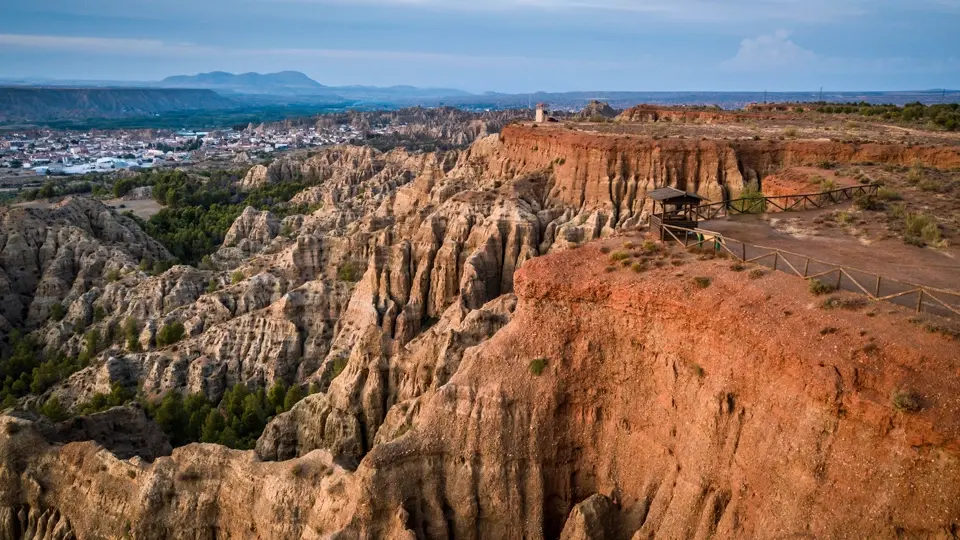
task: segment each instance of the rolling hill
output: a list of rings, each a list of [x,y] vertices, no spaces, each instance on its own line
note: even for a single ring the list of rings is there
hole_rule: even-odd
[[[0,122],[18,122],[45,121],[84,118],[121,118],[138,117],[171,112],[203,110],[221,110],[238,107],[237,103],[210,90],[202,89],[111,88],[84,88],[18,87],[0,87]]]

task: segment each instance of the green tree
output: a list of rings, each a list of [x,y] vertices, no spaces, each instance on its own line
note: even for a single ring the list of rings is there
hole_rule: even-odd
[[[302,388],[298,385],[295,384],[290,387],[286,394],[283,405],[283,409],[286,411],[292,410],[293,406],[305,397]]]
[[[188,434],[189,418],[186,413],[183,400],[179,393],[171,391],[165,395],[156,411],[154,415],[154,420],[157,424],[171,439],[171,443],[175,446],[181,446],[189,442]]]
[[[157,347],[163,347],[177,343],[184,337],[185,329],[182,323],[176,320],[175,322],[164,325],[157,334],[156,339]]]
[[[203,393],[196,393],[188,396],[184,401],[184,407],[185,413],[188,418],[188,426],[186,432],[186,437],[190,443],[200,440],[204,423],[212,408],[212,406]]]
[[[42,414],[55,422],[59,422],[67,419],[69,416],[65,408],[61,404],[58,397],[53,396],[44,403],[40,410],[41,414]]]
[[[232,427],[228,426],[222,430],[219,440],[219,443],[230,448],[239,448],[240,442],[237,434]]]
[[[140,352],[142,348],[139,341],[139,328],[137,320],[132,317],[128,317],[124,322],[123,329],[127,347],[131,352]]]
[[[227,426],[222,413],[219,409],[211,409],[208,413],[203,425],[201,433],[201,441],[207,443],[219,443],[221,439],[221,434]]]
[[[262,402],[256,394],[251,394],[244,399],[241,420],[243,431],[242,435],[246,435],[260,433],[264,428],[266,423],[267,415]]]
[[[284,411],[284,401],[287,393],[287,389],[285,385],[281,380],[277,380],[267,394],[268,410],[272,413],[278,414]]]
[[[82,415],[88,415],[104,411],[114,407],[123,405],[131,400],[135,397],[135,392],[126,388],[118,383],[114,383],[111,387],[111,393],[98,393],[93,396],[91,400],[77,407],[77,412]]]
[[[93,357],[99,352],[100,342],[100,332],[95,328],[87,332],[84,337],[84,341],[85,345],[78,358],[82,366],[87,366]]]

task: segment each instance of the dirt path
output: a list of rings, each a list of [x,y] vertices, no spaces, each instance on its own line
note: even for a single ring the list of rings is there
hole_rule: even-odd
[[[877,240],[867,245],[854,237],[837,230],[816,230],[811,226],[807,229],[804,224],[809,223],[823,211],[795,212],[762,216],[736,216],[732,218],[702,222],[701,227],[748,243],[790,251],[829,262],[851,267],[899,280],[951,290],[960,290],[960,260],[954,247],[944,251],[927,248],[920,248],[906,244],[897,238]],[[795,229],[780,227],[785,219],[800,218]]]

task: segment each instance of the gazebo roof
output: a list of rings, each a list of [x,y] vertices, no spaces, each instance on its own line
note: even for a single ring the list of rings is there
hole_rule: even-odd
[[[681,199],[686,198],[704,201],[705,200],[709,200],[695,193],[688,192],[671,187],[662,187],[647,193],[649,197],[656,201],[667,201],[675,199]]]

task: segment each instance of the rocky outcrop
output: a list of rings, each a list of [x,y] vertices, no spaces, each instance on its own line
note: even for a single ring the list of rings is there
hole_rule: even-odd
[[[900,314],[871,319],[859,313],[835,313],[807,309],[803,282],[784,276],[770,277],[775,283],[752,285],[719,264],[701,264],[686,273],[712,277],[713,285],[704,292],[665,269],[637,279],[629,272],[599,278],[607,258],[594,249],[583,248],[532,262],[521,270],[517,288],[520,303],[511,324],[466,355],[457,374],[425,402],[411,433],[373,449],[356,472],[370,482],[372,506],[361,505],[350,531],[375,536],[384,532],[399,503],[410,514],[407,523],[413,533],[427,537],[556,537],[576,503],[597,492],[621,501],[610,523],[633,537],[764,537],[805,533],[825,537],[842,537],[851,529],[875,538],[951,531],[959,514],[954,487],[958,473],[953,457],[958,447],[957,402],[946,389],[954,383],[919,374],[911,367],[922,361],[926,373],[941,373],[960,345],[942,337],[920,335]],[[921,414],[898,413],[889,398],[897,388],[908,388],[930,400]],[[885,338],[891,325],[911,334],[909,340]],[[791,317],[790,328],[810,328],[809,334],[784,330],[781,317]],[[539,377],[528,367],[538,357],[546,363]],[[905,501],[927,508],[919,521]],[[822,338],[817,330],[828,324],[837,331]],[[427,488],[413,478],[430,479]],[[884,463],[883,472],[869,464]]]
[[[486,111],[479,114],[452,107],[439,107],[433,108],[414,107],[389,111],[352,111],[338,115],[325,115],[316,120],[318,127],[329,128],[344,124],[367,130],[375,127],[386,128],[398,135],[398,143],[402,145],[424,141],[434,141],[450,145],[463,146],[469,145],[477,139],[498,132],[511,121],[523,119],[532,119],[532,112],[525,109],[513,109]]]
[[[10,413],[13,419],[31,421],[50,443],[65,444],[75,442],[92,441],[106,449],[119,459],[124,460],[136,456],[147,461],[152,461],[158,457],[171,455],[172,449],[167,437],[154,422],[148,420],[141,408],[135,404],[122,407],[116,407],[103,412],[85,416],[79,416],[53,425],[44,417],[30,413],[20,412]],[[19,430],[22,423],[13,424]]]
[[[207,293],[195,303],[148,317],[141,338],[141,346],[146,352],[125,351],[119,347],[108,348],[94,364],[78,372],[52,390],[43,398],[56,397],[67,409],[88,401],[97,393],[109,393],[114,383],[130,388],[138,387],[148,396],[158,397],[171,389],[186,393],[203,393],[213,400],[219,400],[225,390],[240,382],[256,386],[268,386],[279,380],[284,382],[303,381],[319,367],[321,360],[327,356],[340,314],[350,297],[351,286],[347,284],[312,281],[283,293],[286,284],[269,274],[261,274],[216,293]],[[176,344],[155,350],[153,340],[160,327],[176,321],[184,324],[187,338]]]
[[[76,537],[68,520],[60,512],[48,510],[41,512],[27,506],[21,507],[6,507],[0,510],[0,535],[6,539],[15,539],[26,538],[40,540],[68,540]]]
[[[603,495],[595,494],[575,506],[567,518],[559,540],[604,540],[617,538],[615,527],[616,509],[613,503]]]
[[[728,270],[724,261],[687,261],[683,273],[712,278],[712,286],[701,290],[671,267],[638,274],[627,271],[604,273],[603,242],[530,261],[519,271],[515,284],[518,302],[509,323],[489,339],[465,349],[454,373],[396,411],[359,464],[345,463],[322,449],[285,462],[260,462],[253,455],[209,445],[189,445],[151,464],[123,461],[87,442],[52,447],[29,425],[10,433],[8,417],[0,417],[3,511],[16,514],[22,507],[60,517],[82,538],[128,529],[138,538],[263,535],[278,538],[333,535],[344,537],[471,538],[673,538],[809,536],[891,538],[953,534],[960,514],[960,428],[953,361],[960,353],[960,343],[907,323],[907,314],[811,309],[803,281],[779,273],[754,282]],[[920,397],[921,411],[897,411],[890,395],[905,388]],[[337,381],[375,375],[372,365],[350,361]],[[438,331],[443,320],[418,340],[455,343],[456,332]],[[289,413],[307,420],[322,394],[316,394]],[[403,369],[426,383],[437,369]],[[402,363],[418,367],[435,356],[426,350],[421,359]],[[384,394],[357,395],[358,399],[374,405]],[[96,492],[100,512],[89,512],[89,501]]]
[[[575,116],[575,118],[588,120],[595,119],[611,119],[618,116],[618,112],[607,103],[594,100],[589,103],[579,112]]]
[[[578,221],[596,220],[598,228],[611,230],[633,227],[645,218],[645,213],[652,205],[645,194],[658,187],[671,186],[697,193],[711,200],[722,200],[740,193],[745,185],[735,150],[723,141],[689,141],[685,140],[657,141],[542,127],[508,126],[498,138],[485,139],[475,144],[459,163],[460,171],[478,170],[486,178],[513,178],[521,175],[550,171],[551,183],[548,196],[553,205],[575,209]]]
[[[512,125],[506,127],[498,138],[482,139],[462,155],[453,174],[477,175],[490,180],[515,178],[527,174],[551,171],[549,198],[553,204],[576,209],[578,219],[586,221],[595,212],[602,227],[623,229],[641,218],[651,204],[645,194],[652,189],[667,186],[695,192],[713,202],[736,198],[747,184],[787,168],[813,165],[824,162],[841,163],[867,162],[906,166],[919,162],[928,166],[946,169],[960,166],[960,151],[951,146],[910,146],[877,143],[849,144],[839,142],[806,140],[784,141],[657,139],[592,132],[586,133],[566,128],[540,125]]]
[[[255,189],[263,187],[269,183],[271,183],[270,175],[267,167],[259,164],[250,168],[240,183],[239,187],[243,190],[249,191]]]
[[[89,538],[93,537],[178,538],[246,537],[252,534],[272,538],[321,537],[341,529],[352,512],[350,500],[355,492],[353,480],[326,456],[318,452],[295,463],[259,463],[243,453],[215,445],[192,445],[149,463],[139,459],[121,460],[91,442],[50,445],[33,424],[21,421],[12,430],[10,417],[0,417],[0,455],[4,465],[0,479],[0,533],[5,538]]]
[[[318,448],[327,448],[346,466],[354,468],[371,447],[390,438],[379,431],[387,423],[387,431],[394,436],[414,423],[418,399],[427,392],[435,390],[447,382],[456,371],[466,349],[479,344],[509,322],[516,300],[508,295],[473,311],[466,310],[461,306],[451,306],[440,319],[418,338],[398,351],[393,358],[385,358],[382,350],[356,347],[344,356],[338,351],[329,367],[333,372],[342,371],[328,386],[326,392],[309,396],[290,411],[279,416],[270,423],[257,444],[257,455],[266,460],[285,460],[305,455]]]
[[[224,237],[224,245],[228,247],[235,247],[245,254],[249,254],[259,252],[275,238],[281,232],[281,223],[274,215],[267,211],[260,211],[248,206],[235,221]]]
[[[327,148],[299,164],[288,160],[270,166],[285,181],[301,178],[315,185],[296,196],[292,203],[313,212],[277,220],[272,214],[247,208],[228,231],[226,244],[213,258],[213,271],[178,266],[161,276],[123,275],[116,282],[91,288],[70,302],[64,321],[43,328],[46,349],[78,354],[84,343],[76,328],[97,328],[102,336],[115,336],[129,318],[138,322],[140,353],[121,343],[103,352],[90,366],[52,391],[69,407],[111,387],[111,383],[137,384],[158,395],[170,390],[201,392],[216,398],[229,384],[317,383],[336,405],[335,421],[366,427],[323,442],[325,448],[347,448],[354,462],[368,452],[391,408],[327,394],[332,380],[357,367],[363,373],[383,373],[398,360],[400,352],[455,305],[464,315],[514,290],[513,273],[532,258],[640,227],[645,221],[646,191],[664,184],[694,190],[716,200],[736,194],[744,182],[793,161],[818,159],[821,154],[804,149],[809,142],[654,140],[552,128],[513,125],[463,151],[415,153],[400,149],[385,153],[357,146]],[[385,395],[383,377],[362,376],[347,385],[333,384],[331,391],[342,396]],[[179,321],[186,327],[185,341],[161,351],[155,350],[154,337],[163,326]],[[321,438],[307,437],[315,443],[297,446],[300,454],[314,448]]]
[[[170,255],[162,246],[143,232],[134,221],[111,210],[96,200],[85,197],[71,197],[49,208],[0,207],[0,330],[8,331],[13,327],[34,328],[47,321],[55,303],[67,307],[95,287],[105,285],[108,272],[119,276],[135,273],[141,260],[154,261],[169,259]]]
[[[679,122],[702,123],[707,124],[735,122],[741,113],[730,111],[724,111],[718,108],[696,107],[659,107],[648,105],[638,105],[622,112],[617,118],[618,122],[632,123]]]
[[[153,199],[153,186],[140,186],[132,189],[120,199],[129,201],[140,200],[149,200]]]

